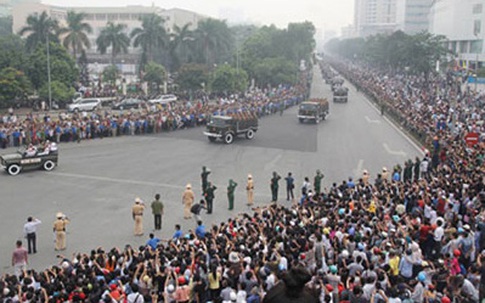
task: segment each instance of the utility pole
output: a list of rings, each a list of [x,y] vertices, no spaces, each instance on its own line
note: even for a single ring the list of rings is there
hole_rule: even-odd
[[[51,78],[50,63],[50,59],[49,32],[47,32],[46,39],[47,43],[46,47],[47,51],[47,67],[48,85],[48,95],[49,107],[49,111],[53,110],[52,109],[52,101],[51,82]]]

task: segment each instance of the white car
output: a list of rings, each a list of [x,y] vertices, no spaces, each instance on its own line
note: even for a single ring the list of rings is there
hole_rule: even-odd
[[[156,99],[149,100],[148,103],[153,104],[166,104],[168,103],[177,101],[177,97],[175,95],[171,94],[166,94],[168,95],[163,95]]]
[[[101,108],[101,100],[98,98],[87,98],[85,99],[78,99],[76,100],[72,103],[68,105],[68,111],[71,112],[90,111],[94,111],[100,108]]]

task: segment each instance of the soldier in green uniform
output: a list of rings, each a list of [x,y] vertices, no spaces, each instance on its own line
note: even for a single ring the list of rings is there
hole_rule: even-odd
[[[202,183],[202,191],[203,195],[205,195],[207,186],[208,186],[208,175],[211,173],[209,169],[206,168],[206,166],[203,166],[202,169],[201,177]]]
[[[164,205],[163,204],[160,200],[160,194],[156,194],[155,196],[155,200],[151,203],[152,214],[154,215],[154,229],[157,230],[161,230],[162,221],[162,217],[164,209]]]
[[[210,182],[208,182],[204,196],[206,201],[207,207],[207,214],[211,214],[212,212],[213,206],[213,202],[215,195],[215,190],[218,188]]]
[[[237,187],[237,183],[230,179],[229,182],[229,184],[227,188],[227,192],[229,205],[229,210],[233,210],[234,204],[234,196],[235,188]]]
[[[281,177],[276,173],[278,172],[273,172],[273,176],[271,179],[270,186],[272,194],[272,202],[277,202],[278,198],[279,179],[280,181]]]
[[[315,195],[319,195],[321,191],[321,181],[324,177],[320,170],[317,170],[314,179],[314,187]]]

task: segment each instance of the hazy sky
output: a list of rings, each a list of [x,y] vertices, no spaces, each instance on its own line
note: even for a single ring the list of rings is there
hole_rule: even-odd
[[[262,25],[272,23],[280,27],[285,27],[289,22],[312,21],[316,27],[325,30],[335,30],[339,31],[341,27],[352,23],[353,19],[353,6],[354,0],[105,0],[101,1],[97,0],[44,0],[42,2],[63,6],[69,3],[70,6],[115,6],[138,5],[148,6],[153,4],[163,8],[182,8],[197,12],[217,18],[235,19],[235,21],[248,21]]]

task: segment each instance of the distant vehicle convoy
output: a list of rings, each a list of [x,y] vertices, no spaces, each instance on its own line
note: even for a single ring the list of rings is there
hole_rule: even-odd
[[[210,142],[214,142],[218,139],[222,139],[227,144],[231,144],[237,136],[244,135],[249,140],[253,139],[258,128],[258,120],[257,116],[251,113],[240,113],[230,116],[213,116],[207,124],[205,134],[208,138]]]
[[[347,103],[348,101],[348,88],[343,86],[339,86],[341,87],[336,88],[333,93],[333,102],[340,102]]]
[[[321,120],[325,120],[326,117],[329,113],[329,103],[327,99],[311,99],[308,101],[302,102],[299,106],[298,113],[297,117],[298,117],[300,123],[308,121],[312,121],[318,124]]]

